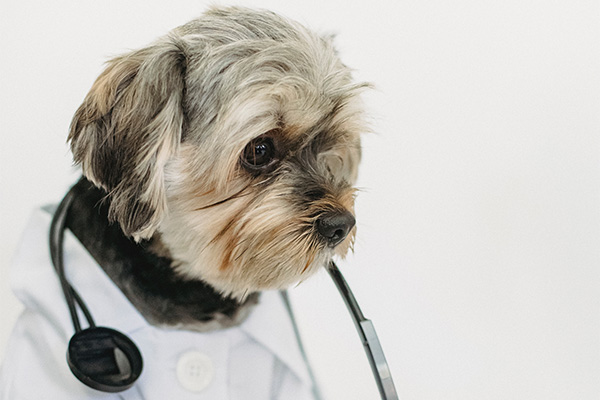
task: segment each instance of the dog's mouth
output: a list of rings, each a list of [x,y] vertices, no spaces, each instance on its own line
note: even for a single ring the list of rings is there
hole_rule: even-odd
[[[310,181],[305,177],[306,173],[297,169],[250,180],[244,175],[228,181],[226,188],[173,186],[169,203],[170,216],[164,222],[163,238],[176,259],[181,262],[177,270],[188,276],[202,279],[223,293],[242,298],[245,294],[260,290],[283,289],[306,279],[324,266],[335,256],[342,258],[352,249],[356,230],[353,207],[356,190],[346,183],[331,183],[323,179],[319,182]]]
[[[209,245],[205,246],[201,254],[216,263],[216,268],[209,268],[205,265],[198,265],[203,271],[197,271],[200,276],[220,290],[240,298],[253,291],[283,289],[306,279],[327,264],[333,256],[345,257],[353,245],[356,228],[354,216],[348,211],[330,212],[315,218],[305,218],[301,220],[285,215],[285,210],[278,210],[279,215],[271,215],[270,220],[256,210],[246,212],[248,213],[236,214],[219,233],[218,237],[213,237]]]

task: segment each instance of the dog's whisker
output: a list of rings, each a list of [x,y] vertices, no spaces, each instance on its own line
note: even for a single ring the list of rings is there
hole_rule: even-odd
[[[194,209],[193,211],[202,211],[207,209],[210,208],[218,206],[227,202],[234,199],[241,198],[248,195],[248,193],[244,194],[243,192],[247,189],[249,185],[243,188],[229,197],[211,204]]]

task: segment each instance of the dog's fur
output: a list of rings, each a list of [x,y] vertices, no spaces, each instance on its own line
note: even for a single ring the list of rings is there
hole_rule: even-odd
[[[338,246],[329,246],[317,229],[318,220],[325,214],[353,212],[354,188],[360,156],[360,133],[366,131],[359,94],[367,85],[354,83],[349,69],[341,63],[330,39],[319,36],[300,25],[269,12],[234,8],[213,8],[202,16],[174,30],[149,46],[112,59],[75,114],[69,136],[75,162],[81,164],[85,176],[102,191],[79,207],[90,207],[104,197],[105,221],[116,222],[126,237],[133,238],[140,250],[155,255],[143,268],[162,271],[167,275],[122,270],[108,273],[121,288],[150,321],[174,325],[189,323],[188,319],[173,320],[162,317],[154,305],[170,301],[160,296],[152,302],[153,293],[170,293],[172,301],[180,296],[177,290],[163,290],[160,285],[201,283],[198,291],[212,290],[224,301],[235,300],[238,305],[252,303],[253,293],[268,289],[280,289],[309,277],[335,254],[343,257],[353,245],[355,227]],[[276,156],[268,168],[255,168],[244,161],[247,146],[258,138],[267,138],[274,147]],[[103,234],[87,232],[84,222],[78,236],[99,239]],[[117,261],[105,259],[106,247],[96,255],[101,265]],[[193,300],[185,307],[198,307]],[[234,312],[223,313],[234,320]],[[149,308],[139,304],[151,302]]]

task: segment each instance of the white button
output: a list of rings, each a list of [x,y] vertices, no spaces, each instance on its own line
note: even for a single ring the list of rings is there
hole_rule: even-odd
[[[199,392],[205,389],[210,384],[214,377],[214,368],[211,359],[206,355],[198,351],[190,351],[185,353],[179,358],[176,369],[177,377],[181,386],[190,391],[195,392]]]

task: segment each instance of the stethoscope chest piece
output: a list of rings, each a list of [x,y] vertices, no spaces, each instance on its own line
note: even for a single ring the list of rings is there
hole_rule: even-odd
[[[130,388],[140,375],[143,367],[142,357],[138,348],[129,338],[120,332],[106,327],[92,327],[78,332],[70,339],[67,352],[67,361],[72,373],[82,382],[93,389],[109,392],[119,392]]]

